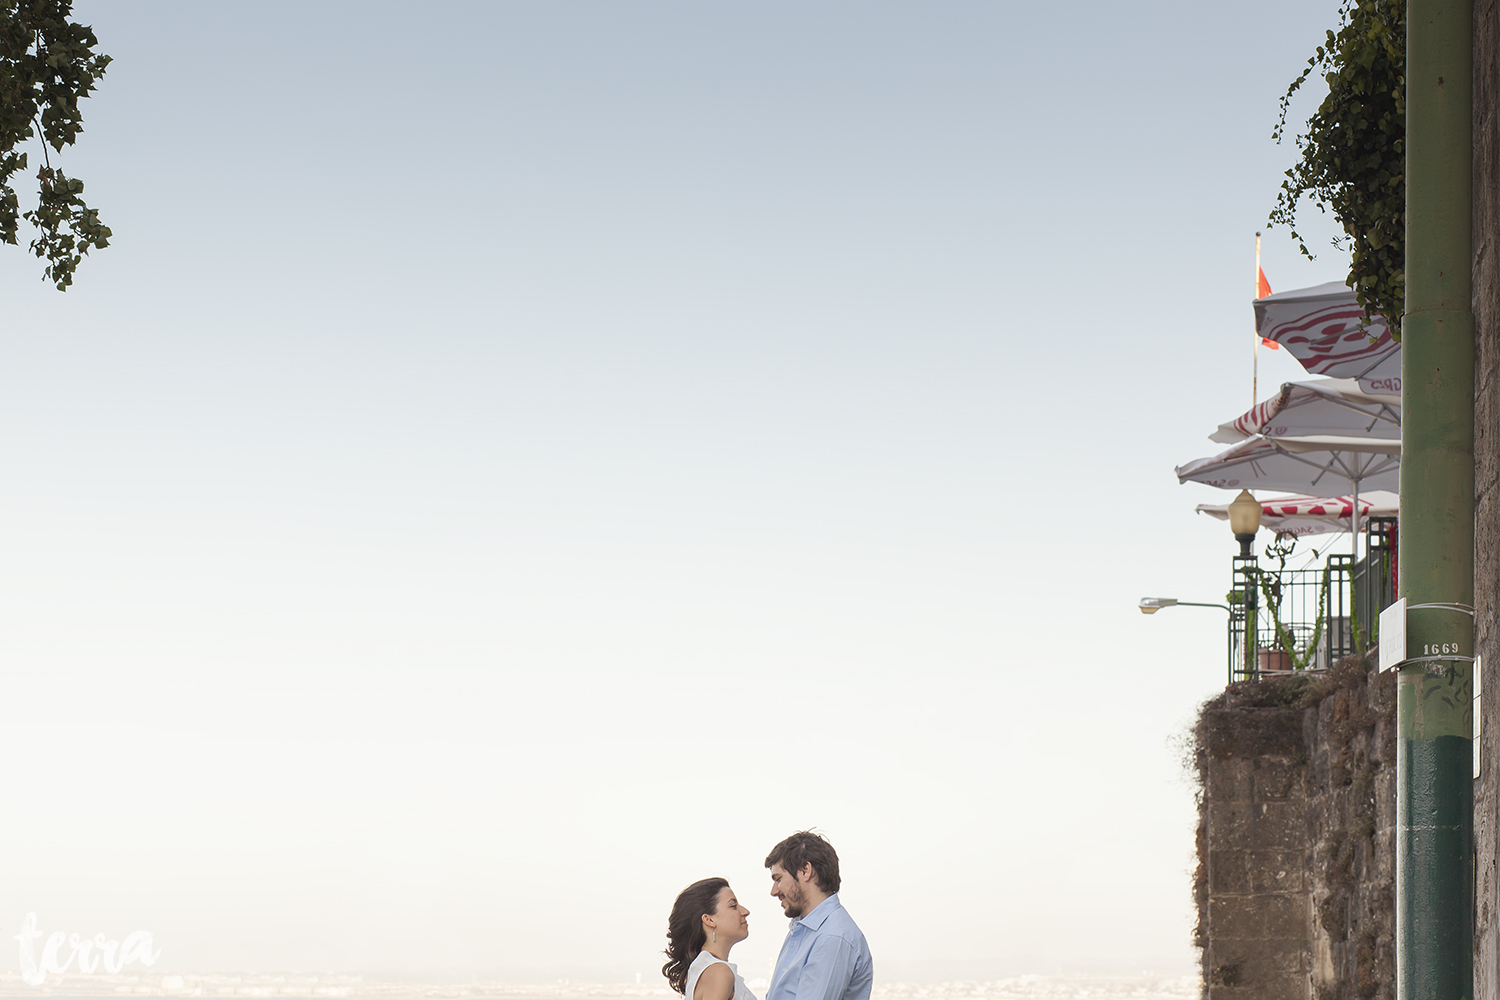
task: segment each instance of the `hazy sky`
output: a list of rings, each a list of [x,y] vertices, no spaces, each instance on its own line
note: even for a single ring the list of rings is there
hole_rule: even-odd
[[[764,974],[785,930],[760,861],[778,838],[807,825],[826,831],[844,859],[844,894],[886,980],[1190,968],[1194,796],[1174,742],[1225,677],[1223,618],[1211,609],[1138,614],[1142,594],[1222,600],[1235,547],[1225,524],[1192,514],[1216,490],[1177,486],[1171,467],[1217,449],[1205,435],[1248,406],[1253,244],[1294,150],[1269,141],[1280,94],[1337,17],[1334,0],[1243,3],[181,3],[84,1],[76,10],[115,59],[62,166],[80,177],[116,236],[59,295],[24,250],[0,247],[0,637],[8,807],[0,832],[0,969],[18,968],[13,935],[33,911],[43,932],[153,932],[164,970],[351,970],[656,981],[667,911],[680,887],[721,873],[750,905],[752,936],[734,952],[747,977]],[[1306,263],[1279,230],[1264,245],[1267,277],[1282,290],[1342,277],[1339,253]],[[1262,396],[1301,369],[1262,353]]]

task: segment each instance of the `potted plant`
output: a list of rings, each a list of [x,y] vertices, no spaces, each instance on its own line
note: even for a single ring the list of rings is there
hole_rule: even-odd
[[[1296,537],[1287,533],[1278,533],[1273,541],[1267,545],[1266,554],[1279,562],[1276,571],[1268,571],[1256,568],[1255,574],[1266,607],[1271,617],[1279,648],[1264,648],[1258,651],[1258,667],[1260,671],[1286,671],[1307,669],[1317,651],[1325,624],[1326,599],[1331,577],[1331,567],[1324,565],[1317,603],[1317,611],[1310,638],[1299,652],[1295,634],[1282,622],[1281,611],[1284,594],[1282,578],[1287,560],[1295,548]]]

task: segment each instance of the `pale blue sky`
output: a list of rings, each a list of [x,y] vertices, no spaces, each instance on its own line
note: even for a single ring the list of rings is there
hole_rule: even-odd
[[[987,977],[1024,972],[1190,970],[1193,797],[1171,742],[1224,677],[1219,613],[1137,614],[1144,593],[1213,601],[1226,590],[1233,543],[1224,524],[1191,513],[1215,491],[1176,485],[1172,466],[1215,450],[1205,435],[1248,405],[1253,242],[1294,152],[1269,141],[1279,95],[1336,17],[1334,2],[762,4],[79,3],[115,61],[86,114],[83,143],[63,157],[117,236],[59,295],[22,250],[0,252],[0,653],[12,715],[0,735],[11,770],[0,925],[120,935],[146,927],[174,970],[376,970],[653,980],[670,899],[696,877],[728,875],[753,911],[741,969],[762,974],[783,932],[759,861],[786,832],[817,824],[845,856],[846,902],[869,936],[882,979]],[[1303,262],[1283,233],[1268,234],[1264,268],[1277,290],[1340,278],[1342,257]],[[1262,394],[1301,370],[1262,354]]]

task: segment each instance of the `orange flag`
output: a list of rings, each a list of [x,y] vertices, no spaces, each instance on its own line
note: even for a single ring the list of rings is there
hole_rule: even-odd
[[[1266,277],[1263,271],[1257,265],[1257,299],[1266,297],[1272,294],[1272,290]],[[1279,343],[1270,339],[1262,338],[1262,343],[1267,347],[1271,349],[1280,349]]]

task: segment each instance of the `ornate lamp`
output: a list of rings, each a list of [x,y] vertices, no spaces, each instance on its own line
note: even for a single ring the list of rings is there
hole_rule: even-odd
[[[1228,506],[1228,512],[1230,527],[1241,547],[1241,557],[1250,557],[1252,544],[1259,529],[1262,516],[1262,508],[1260,504],[1248,490],[1241,490],[1239,494]]]

